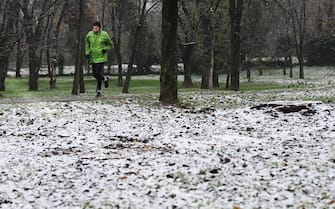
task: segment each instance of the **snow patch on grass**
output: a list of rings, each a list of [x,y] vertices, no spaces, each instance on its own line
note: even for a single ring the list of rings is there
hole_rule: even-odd
[[[71,209],[80,208],[200,208],[206,209],[225,208],[335,208],[335,104],[320,102],[320,98],[332,98],[335,92],[332,82],[317,82],[315,78],[316,85],[306,86],[302,89],[296,89],[249,92],[189,92],[180,94],[181,102],[188,101],[179,107],[164,106],[129,96],[121,99],[62,102],[41,102],[14,104],[0,104],[0,208],[67,208]],[[282,107],[294,108],[282,112]]]
[[[118,103],[108,104],[98,101],[51,103],[14,104],[10,109],[6,109],[6,105],[1,105],[0,123],[0,133],[2,140],[0,152],[1,175],[0,180],[0,205],[5,208],[205,208],[232,208],[236,206],[243,208],[325,208],[335,206],[331,203],[335,197],[335,158],[334,147],[335,119],[334,104],[310,103],[317,112],[312,116],[304,116],[300,112],[285,114],[278,111],[275,115],[267,108],[258,110],[244,107],[234,109],[216,108],[185,108],[154,106],[146,106],[133,101],[134,103]]]

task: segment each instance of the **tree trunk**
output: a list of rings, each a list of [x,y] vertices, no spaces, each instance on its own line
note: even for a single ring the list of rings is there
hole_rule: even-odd
[[[16,78],[18,78],[22,76],[20,71],[23,63],[23,59],[24,53],[21,48],[21,44],[20,43],[21,41],[17,43],[16,58]]]
[[[50,75],[49,85],[51,89],[57,88],[56,87],[56,81],[57,81],[56,77],[57,61],[57,53],[53,48],[52,50],[52,54],[50,62],[50,72],[49,77]]]
[[[5,86],[5,79],[6,79],[9,62],[9,57],[11,52],[14,45],[14,41],[11,37],[15,32],[14,27],[18,18],[19,10],[19,6],[17,1],[8,1],[10,0],[3,2],[5,7],[0,9],[4,9],[4,14],[1,18],[0,16],[2,22],[0,26],[0,81],[0,91],[5,91],[6,87]]]
[[[57,57],[58,69],[58,73],[59,75],[63,75],[64,73],[64,58],[63,54],[58,52]]]
[[[260,66],[259,69],[259,76],[263,76],[263,67]]]
[[[122,62],[121,45],[121,26],[119,29],[117,41],[113,36],[114,49],[114,53],[115,51],[118,67],[118,83],[117,81],[119,87],[123,86],[123,77]]]
[[[54,22],[53,17],[49,16],[47,22],[45,33],[47,34],[47,44],[48,48],[46,50],[47,62],[48,66],[49,78],[50,78],[49,83],[50,89],[52,89],[56,88],[57,80],[57,76],[58,54],[57,50],[58,40],[58,36],[62,20],[67,6],[67,2],[65,2],[61,11],[61,13],[57,20],[56,27],[53,26]],[[52,39],[50,39],[51,34],[54,34],[53,35]]]
[[[291,11],[290,9],[290,13],[293,23],[293,30],[295,35],[295,39],[296,53],[299,63],[299,77],[300,79],[304,79],[304,43],[306,27],[306,0],[302,0],[301,8],[302,9],[298,10],[298,6],[294,5],[293,2],[290,2],[292,9]]]
[[[67,1],[65,1],[62,8],[59,18],[57,22],[56,27],[54,31],[54,36],[55,42],[53,46],[55,51],[57,52],[57,59],[58,73],[59,75],[63,75],[64,73],[64,57],[62,53],[58,52],[58,48],[57,50],[58,44],[58,38],[61,25],[62,22],[66,12],[67,11],[69,2]]]
[[[290,78],[293,78],[293,66],[292,57],[290,54],[289,58],[289,62],[290,72]]]
[[[48,71],[48,75],[51,80],[51,72],[52,71],[51,67],[52,69],[51,64],[51,60],[50,51],[49,47],[46,49],[46,58]],[[40,60],[41,64],[42,62],[42,57]],[[47,46],[50,46],[48,44],[47,42]]]
[[[122,30],[122,24],[121,24],[123,20],[122,21],[123,16],[122,12],[122,8],[111,7],[110,10],[110,11],[112,18],[111,23],[112,21],[112,28],[113,34],[112,38],[114,49],[114,51],[116,58],[118,66],[118,71],[117,76],[118,74],[117,84],[119,87],[123,86],[122,57],[121,50]]]
[[[213,32],[211,16],[209,15],[201,19],[202,26],[204,34],[203,35],[203,43],[205,48],[204,51],[205,66],[204,67],[202,77],[202,83],[201,88],[204,89],[209,89],[213,88],[213,84],[214,54],[214,47]]]
[[[214,86],[213,81],[214,83],[214,70],[215,58],[214,47],[214,43],[213,30],[210,32],[212,33],[211,36],[211,44],[210,49],[211,47],[210,52],[211,50],[210,57],[210,66],[208,82],[208,89],[212,89]]]
[[[80,64],[80,69],[79,73],[80,72],[79,76],[80,82],[79,80],[80,91],[79,89],[80,93],[85,93],[86,89],[85,87],[84,76],[84,71],[82,61],[84,59],[81,59]],[[83,49],[83,46],[82,47]]]
[[[36,55],[37,47],[35,47],[31,41],[28,47],[29,68],[29,90],[32,91],[37,91],[38,89],[38,74],[40,66],[39,60],[40,61],[39,57]],[[29,41],[28,42],[29,44]]]
[[[16,32],[17,36],[16,43],[16,78],[17,78],[21,77],[21,73],[20,71],[23,63],[24,49],[22,49],[22,40],[23,38],[21,34],[22,34],[22,28],[19,29],[19,24],[17,21],[16,26]]]
[[[183,58],[184,66],[184,79],[183,86],[187,88],[192,87],[193,87],[192,76],[192,58],[194,47],[195,46],[193,43],[191,44],[186,45],[182,48],[184,48]]]
[[[334,1],[327,1],[327,5],[326,6],[327,10],[326,14],[327,12],[326,16],[327,14],[326,21],[327,19],[326,24],[327,28],[334,28],[334,23],[333,19],[334,15]]]
[[[178,21],[177,23],[178,13],[178,6],[177,4],[178,0],[163,0],[162,17],[162,36],[161,59],[160,86],[160,101],[164,104],[175,104],[178,102],[177,85],[177,29]]]
[[[50,50],[48,47],[47,51],[47,55],[48,67],[50,69],[49,74],[49,79],[50,77],[49,83],[50,89],[52,89],[56,88],[56,84],[57,80],[56,76],[57,74],[57,49],[53,48],[51,50],[51,57],[50,54]]]
[[[231,78],[230,80],[231,73],[229,72],[228,71],[226,80],[226,84],[225,88],[228,89],[229,89],[230,85],[230,82]]]
[[[106,4],[106,0],[103,0],[102,9],[101,7],[102,15],[101,21],[102,27],[104,27],[105,23],[105,12]]]
[[[147,2],[147,0],[144,0],[143,5],[141,12],[138,27],[137,25],[134,37],[134,42],[132,48],[130,59],[128,64],[128,68],[126,76],[126,79],[124,84],[122,93],[129,93],[129,87],[133,70],[133,66],[135,58],[136,50],[139,39],[140,33],[145,20],[145,14]]]
[[[48,70],[48,74],[50,79],[49,82],[50,86],[49,84],[50,89],[52,89],[51,83],[54,83],[51,80],[53,79],[52,72],[53,71],[51,61],[52,63],[51,59],[52,55],[50,55],[50,49],[51,41],[50,39],[51,29],[53,26],[52,16],[48,16],[46,25],[45,27],[44,34],[46,34],[46,43],[45,43],[47,47],[46,46],[45,52],[47,64]],[[41,64],[42,62],[42,51],[44,50],[41,50],[40,61]]]
[[[303,41],[302,39],[300,45],[299,43],[300,52],[298,56],[299,62],[299,77],[300,79],[304,79],[304,50]]]
[[[185,23],[182,18],[178,18],[179,23],[184,33],[185,40],[183,40],[187,43],[182,43],[183,41],[179,38],[177,39],[181,41],[179,46],[182,53],[182,58],[184,65],[184,76],[183,87],[184,87],[188,88],[193,87],[192,74],[192,61],[195,44],[197,44],[197,42],[193,41],[197,39],[195,37],[196,35],[195,31],[197,27],[193,20],[194,20],[194,17],[190,12],[185,1],[181,1],[181,8],[184,13],[186,18],[185,18],[187,22]]]
[[[321,6],[321,2],[322,1],[318,0],[318,5],[317,18],[316,22],[317,26],[316,26],[318,34],[319,33],[321,33],[323,29],[323,21],[324,23],[323,16]]]
[[[243,0],[229,0],[229,11],[231,26],[231,77],[231,81],[230,90],[232,90],[239,91],[240,89],[240,40],[241,19],[243,7]]]
[[[250,67],[248,63],[248,60],[246,64],[246,69],[248,82],[252,81],[251,80],[251,71]]]
[[[83,87],[81,84],[81,78],[83,74],[82,61],[83,42],[82,29],[83,20],[84,10],[84,0],[79,0],[79,17],[78,21],[77,40],[77,47],[76,60],[75,73],[74,78],[72,91],[72,95],[78,95],[79,87],[80,84],[80,92],[81,92]]]
[[[34,21],[33,12],[32,14],[29,10],[30,6],[29,4],[29,0],[24,0],[23,3],[22,11],[24,16],[24,20],[26,24],[31,24],[35,22],[36,22],[35,32],[32,27],[26,27],[25,32],[26,32],[28,47],[29,69],[29,89],[30,91],[34,91],[38,90],[38,76],[40,65],[40,59],[38,55],[37,54],[40,44],[40,40],[43,40],[42,36],[43,18],[45,17],[46,7],[48,1],[46,0],[43,3],[41,9],[41,13],[38,18],[38,21]]]
[[[287,74],[287,70],[288,58],[289,57],[285,56],[284,61],[283,71],[283,75],[286,76]]]
[[[213,79],[213,88],[219,88],[219,77],[215,64],[214,64]]]
[[[8,56],[4,56],[0,56],[0,91],[5,91],[6,89],[5,85],[5,81],[7,73],[8,63]],[[1,55],[1,52],[0,54]]]
[[[118,86],[121,86],[119,87],[123,86],[123,73],[122,64],[122,60],[121,53],[120,53],[117,55],[118,59],[117,57],[118,61]]]

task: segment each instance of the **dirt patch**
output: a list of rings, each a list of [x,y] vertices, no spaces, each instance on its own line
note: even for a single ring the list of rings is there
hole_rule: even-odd
[[[251,107],[251,109],[262,110],[268,110],[267,112],[273,113],[273,111],[286,114],[293,113],[298,113],[298,112],[305,116],[311,116],[316,114],[317,112],[315,108],[315,105],[319,103],[299,103],[295,104],[291,103],[284,104],[286,103],[264,103],[262,104],[261,104]]]

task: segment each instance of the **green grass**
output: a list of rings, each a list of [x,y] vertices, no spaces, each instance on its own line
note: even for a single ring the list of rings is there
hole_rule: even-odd
[[[290,88],[286,85],[271,84],[259,83],[244,83],[240,85],[240,89],[242,92],[251,91],[257,91],[272,90],[285,89]]]
[[[5,83],[6,85],[6,91],[1,92],[3,98],[28,98],[51,97],[55,97],[70,96],[72,91],[73,81],[73,77],[67,76],[63,76],[61,77],[57,77],[57,87],[54,89],[50,89],[49,82],[49,78],[44,77],[38,79],[38,91],[28,91],[28,78],[7,78]],[[130,84],[129,93],[140,94],[155,93],[159,93],[159,81],[153,80],[132,80]],[[108,89],[104,89],[103,84],[102,86],[103,94],[109,96],[122,94],[122,87],[117,86],[117,82],[116,78],[110,79],[110,86]],[[85,83],[86,95],[95,95],[96,81],[92,76],[86,76],[85,79]]]
[[[159,93],[160,91],[160,81],[158,80],[151,80],[145,79],[141,80],[139,79],[135,79],[130,81],[129,93],[138,94],[142,94]],[[123,91],[122,90],[121,87],[119,92]]]
[[[20,79],[12,78],[6,78],[6,91],[2,92],[3,97],[8,98],[27,98],[44,97],[67,96],[71,95],[72,89],[73,77],[57,77],[57,88],[53,89],[50,89],[49,84],[49,78],[40,78],[38,81],[38,85],[39,91],[29,91],[28,88],[29,88],[28,83],[28,78],[18,78]],[[84,82],[87,88],[93,87],[93,80],[88,80]]]
[[[28,78],[7,78],[5,82],[6,86],[6,91],[0,92],[0,99],[7,98],[37,98],[60,97],[64,97],[71,96],[73,81],[73,76],[59,76],[57,79],[57,88],[53,89],[50,89],[49,84],[49,78],[43,77],[39,78],[38,83],[39,91],[28,91]],[[151,78],[141,79],[141,77],[134,77],[131,81],[129,89],[129,93],[138,95],[157,94],[160,92],[160,83],[159,79],[155,78]],[[257,83],[241,83],[241,92],[250,91],[258,91],[280,89],[286,89],[290,87],[283,85]],[[122,87],[117,86],[117,78],[113,76],[110,82],[110,87],[107,89],[102,88],[104,96],[113,96],[122,94]],[[86,91],[83,95],[94,96],[95,92],[96,81],[93,76],[85,76],[85,87]],[[195,86],[192,88],[182,88],[182,81],[178,81],[178,92],[198,92],[200,88],[200,83],[195,83]],[[224,87],[220,87],[220,88],[208,91],[225,91]],[[224,86],[224,83],[219,85]]]
[[[6,86],[6,91],[0,92],[3,96],[3,98],[34,98],[45,97],[66,96],[71,95],[72,87],[73,77],[58,77],[57,80],[57,88],[53,89],[50,89],[49,84],[49,78],[43,78],[45,77],[38,79],[38,86],[39,90],[37,91],[29,91],[28,88],[29,88],[28,83],[28,78],[7,78],[5,82]],[[89,81],[85,82],[88,86],[92,85],[93,82]]]

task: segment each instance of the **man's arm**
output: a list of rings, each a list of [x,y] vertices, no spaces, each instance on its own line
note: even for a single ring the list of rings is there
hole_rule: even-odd
[[[91,52],[90,48],[89,35],[89,33],[88,33],[85,38],[85,53],[86,55],[90,55],[90,50]]]

